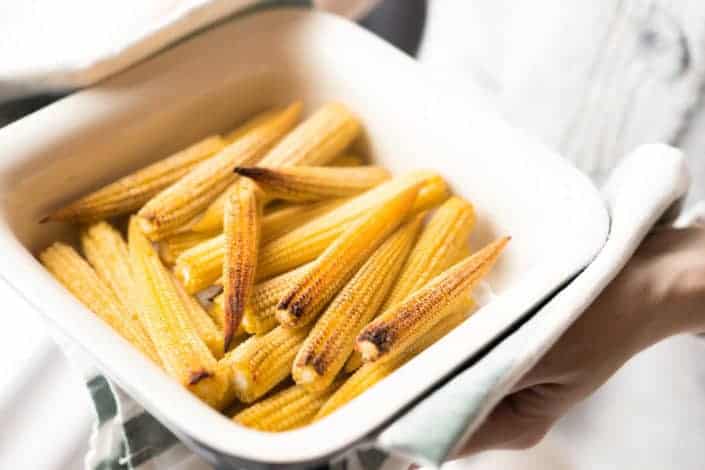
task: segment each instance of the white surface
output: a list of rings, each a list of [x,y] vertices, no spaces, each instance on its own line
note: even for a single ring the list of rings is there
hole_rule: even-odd
[[[472,80],[494,93],[498,105],[510,122],[528,130],[592,175],[603,178],[620,158],[644,143],[672,142],[682,134],[688,121],[688,113],[698,102],[705,72],[705,3],[698,0],[606,0],[575,2],[560,0],[529,2],[517,0],[474,0],[468,1],[436,0],[429,3],[431,12],[421,56],[422,61],[465,82]]]
[[[607,214],[593,185],[569,165],[524,134],[515,132],[472,102],[455,103],[434,91],[414,62],[353,24],[329,15],[299,10],[260,13],[213,29],[96,87],[66,99],[0,131],[0,141],[10,158],[0,164],[0,187],[6,196],[2,211],[8,226],[0,240],[11,268],[1,272],[66,333],[91,353],[120,384],[159,418],[217,449],[259,460],[295,461],[333,452],[365,434],[512,323],[552,289],[589,262],[602,245],[607,231]],[[499,296],[433,347],[400,371],[345,409],[314,425],[282,435],[263,434],[237,426],[206,407],[155,368],[68,295],[12,237],[16,236],[35,251],[52,236],[52,231],[36,222],[48,209],[101,182],[208,133],[227,128],[253,110],[301,97],[310,107],[330,99],[341,99],[359,114],[366,127],[369,148],[374,159],[398,173],[415,167],[438,168],[456,189],[475,203],[480,221],[474,240],[478,246],[506,232],[515,236],[489,280]],[[104,137],[107,129],[122,145]],[[459,147],[456,140],[461,134],[468,144]],[[39,284],[42,296],[34,296]],[[373,68],[375,81],[369,80]]]

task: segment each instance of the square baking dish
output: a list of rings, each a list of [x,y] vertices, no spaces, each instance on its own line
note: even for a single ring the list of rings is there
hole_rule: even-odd
[[[0,273],[31,305],[90,355],[102,370],[178,436],[213,462],[245,462],[254,466],[303,466],[330,459],[375,433],[400,412],[522,320],[535,307],[587,265],[604,244],[610,221],[596,188],[570,164],[528,136],[504,123],[480,102],[439,88],[412,59],[350,22],[331,15],[301,9],[287,8],[246,14],[181,43],[111,79],[59,101],[38,112],[0,130],[0,247],[4,255]],[[514,237],[488,280],[490,294],[483,296],[482,307],[461,326],[350,404],[312,426],[280,434],[269,434],[242,428],[201,403],[144,358],[64,290],[36,260],[34,254],[57,237],[72,237],[68,227],[37,223],[43,215],[67,201],[176,150],[208,134],[228,130],[245,117],[268,106],[286,103],[301,98],[310,109],[330,100],[342,100],[358,114],[366,127],[363,145],[372,159],[398,173],[417,168],[437,169],[448,179],[455,192],[475,203],[479,223],[470,243],[476,248],[503,234]]]

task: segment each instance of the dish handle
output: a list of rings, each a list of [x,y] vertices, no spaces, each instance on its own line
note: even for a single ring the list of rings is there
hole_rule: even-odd
[[[602,193],[610,215],[610,233],[604,247],[589,266],[570,283],[547,302],[527,321],[478,361],[449,380],[423,399],[376,436],[374,444],[378,449],[429,466],[438,467],[453,454],[481,424],[490,412],[525,373],[529,371],[619,272],[654,225],[673,221],[689,185],[688,173],[682,152],[666,145],[655,144],[641,147],[627,156],[613,173],[603,188]]]

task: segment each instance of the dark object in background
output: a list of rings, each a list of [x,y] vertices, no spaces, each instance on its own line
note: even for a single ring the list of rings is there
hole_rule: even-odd
[[[423,33],[426,18],[427,0],[384,0],[366,17],[360,21],[361,25],[412,56],[417,53]],[[27,98],[18,99],[0,103],[0,128],[55,101],[64,95],[58,94],[43,94]]]
[[[418,51],[425,25],[427,6],[427,0],[384,0],[365,18],[360,23],[361,25],[403,50],[411,56],[415,56]]]
[[[0,128],[24,116],[45,106],[62,97],[64,95],[50,94],[43,94],[26,98],[16,99],[5,102],[0,102]]]

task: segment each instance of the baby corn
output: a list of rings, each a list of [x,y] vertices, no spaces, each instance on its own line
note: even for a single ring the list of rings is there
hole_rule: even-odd
[[[177,257],[174,267],[174,271],[177,278],[181,281],[188,293],[193,294],[213,284],[222,274],[226,243],[224,234],[220,234],[201,243],[185,251]]]
[[[231,388],[239,400],[246,403],[251,403],[269,391],[290,375],[292,363],[297,352],[309,332],[309,328],[289,329],[278,326],[263,336],[252,336],[226,355],[221,361],[222,366],[229,371],[231,379]]]
[[[277,317],[280,324],[289,327],[299,327],[310,323],[339,290],[354,274],[357,269],[383,241],[404,219],[415,201],[420,184],[416,184],[384,201],[358,222],[353,224],[320,255],[306,273],[282,299],[278,306]]]
[[[272,168],[276,167],[300,165],[322,165],[327,163],[348,145],[360,133],[360,125],[356,118],[342,105],[337,103],[333,103],[324,106],[298,126],[267,154],[258,165]],[[201,231],[210,232],[222,228],[225,197],[224,195],[215,200],[208,208],[203,216],[193,227],[193,231]]]
[[[225,376],[218,369],[216,359],[195,331],[187,308],[171,275],[162,264],[150,242],[140,230],[134,216],[130,223],[128,242],[133,271],[138,282],[139,311],[145,327],[153,341],[167,372],[184,386],[212,406],[221,407],[228,394],[228,383]]]
[[[220,151],[225,145],[225,141],[219,136],[210,136],[191,146],[177,153],[118,180],[78,200],[50,215],[46,220],[55,221],[89,222],[132,212],[142,207],[147,201],[182,177],[197,165]]]
[[[364,364],[351,376],[345,381],[320,409],[313,421],[323,418],[349,402],[389,375],[409,360],[444,336],[461,323],[469,316],[468,311],[473,302],[466,296],[450,307],[448,315],[433,326],[431,330],[418,339],[407,349],[390,355],[382,360]]]
[[[335,209],[350,200],[346,198],[340,198],[327,201],[307,204],[300,204],[283,207],[263,216],[262,223],[262,243],[266,243],[285,234],[294,229],[314,219]]]
[[[340,167],[352,167],[361,166],[365,164],[362,158],[356,155],[342,155],[336,158],[330,162],[329,166]]]
[[[374,361],[386,355],[393,349],[402,350],[425,333],[442,318],[447,306],[455,299],[467,293],[491,268],[508,242],[510,237],[503,237],[493,242],[475,254],[461,261],[431,280],[425,286],[391,307],[379,317],[364,328],[357,338],[356,347],[365,361]]]
[[[251,428],[269,432],[280,432],[298,428],[309,424],[325,402],[330,398],[336,387],[330,387],[322,392],[312,393],[299,386],[291,386],[261,401],[250,406],[233,417],[234,421],[244,426]]]
[[[216,283],[222,272],[223,259],[225,255],[225,238],[223,234],[207,238],[203,242],[183,252],[177,257],[174,268],[177,275],[187,288],[189,292],[196,292]],[[299,205],[278,209],[262,217],[261,228],[261,245],[265,244],[304,224],[309,221],[330,212],[344,204],[349,199],[338,199],[316,203]],[[178,233],[172,237],[178,237]]]
[[[161,362],[154,345],[143,329],[141,324],[133,318],[133,313],[128,310],[106,283],[100,278],[89,264],[70,246],[58,242],[45,249],[40,255],[40,260],[44,265],[64,287],[70,291],[79,301],[103,320],[122,336],[157,364]]]
[[[277,117],[284,109],[282,108],[274,108],[259,113],[243,122],[242,124],[223,136],[224,140],[229,143],[231,143],[246,135],[251,131]]]
[[[174,284],[185,307],[192,325],[197,334],[206,345],[216,359],[220,359],[224,353],[224,337],[222,332],[216,325],[214,321],[201,305],[197,299],[188,294],[180,283],[174,279]]]
[[[311,391],[321,391],[329,386],[343,366],[355,343],[355,338],[362,328],[373,318],[401,269],[420,229],[422,217],[418,216],[401,227],[384,242],[365,263],[345,287],[338,294],[315,325],[296,357],[292,371],[293,377],[297,384],[302,385]]]
[[[139,316],[136,311],[134,296],[135,283],[130,264],[127,245],[119,232],[109,224],[105,222],[97,222],[83,229],[80,236],[82,249],[88,261],[93,267],[98,275],[111,289],[119,300],[128,310],[133,311],[132,318],[139,321]]]
[[[317,167],[309,166],[271,168],[261,167],[239,167],[234,170],[238,174],[252,179],[272,198],[295,202],[309,202],[340,197],[350,196],[367,190],[390,178],[389,172],[381,167],[373,166],[349,167]]]
[[[428,222],[407,261],[398,280],[383,307],[382,311],[403,300],[410,294],[423,286],[430,280],[458,261],[457,257],[462,247],[467,245],[469,235],[474,225],[475,219],[475,213],[472,205],[459,197],[452,197],[441,205]]]
[[[257,265],[257,254],[259,246],[261,209],[258,199],[256,186],[251,180],[241,179],[238,183],[237,187],[226,201],[224,225],[225,245],[225,258],[223,267],[225,324],[224,325],[224,348],[227,350],[231,340],[241,321],[244,310],[253,290]]]
[[[253,129],[245,135],[226,147],[214,156],[198,165],[180,180],[149,201],[138,213],[138,220],[143,231],[152,240],[159,240],[176,231],[180,226],[196,217],[205,208],[238,177],[231,171],[237,166],[255,164],[273,144],[287,132],[297,122],[301,109],[301,103],[294,103],[276,117]]]
[[[336,208],[326,212],[295,229],[262,245],[258,258],[257,279],[269,279],[278,274],[289,271],[315,259],[351,225],[385,200],[413,185],[422,183],[412,211],[416,213],[438,205],[448,197],[448,189],[443,178],[434,172],[424,171],[416,171],[395,178],[377,187],[349,200]],[[190,293],[196,292],[215,283],[222,271],[222,264],[225,251],[225,240],[222,234],[182,253],[177,259],[175,265],[175,272]],[[266,237],[267,226],[264,220],[263,232]]]
[[[180,254],[193,247],[208,240],[218,234],[212,233],[205,233],[190,231],[186,231],[173,234],[159,242],[159,253],[163,261],[168,265],[173,265]]]
[[[245,308],[242,323],[243,330],[250,334],[262,335],[270,331],[278,325],[276,314],[278,303],[296,281],[310,268],[311,264],[309,263],[294,270],[280,275],[259,284],[255,285],[250,301]],[[224,300],[222,294],[214,299],[214,313],[223,308]]]
[[[411,212],[416,213],[433,207],[447,198],[447,188],[442,178],[435,173],[426,171],[416,171],[393,179],[350,200],[341,206],[264,245],[260,253],[258,269],[258,277],[264,279],[292,269],[316,258],[352,224],[380,205],[381,201],[387,200],[419,183],[423,183]],[[439,190],[444,186],[446,190]]]
[[[360,134],[361,128],[360,121],[341,103],[329,103],[321,107],[312,115],[298,126],[275,146],[268,153],[262,161],[262,166],[273,167],[296,165],[321,165],[327,163],[339,154]]]

